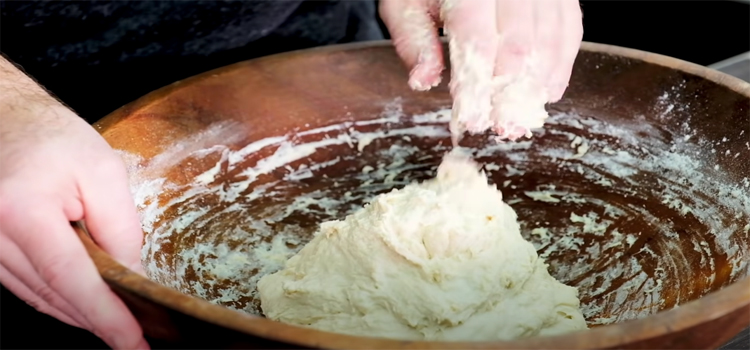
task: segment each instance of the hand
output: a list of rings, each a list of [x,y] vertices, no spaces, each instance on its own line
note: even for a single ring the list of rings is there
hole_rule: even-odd
[[[137,213],[127,185],[127,175],[122,161],[95,130],[71,111],[58,103],[26,76],[0,56],[0,194],[0,282],[16,295],[40,311],[71,325],[90,330],[114,348],[148,348],[139,325],[128,309],[104,282],[69,222],[83,220],[98,245],[127,267],[140,270],[140,250],[143,237]]]
[[[452,72],[450,87],[453,98],[453,119],[451,127],[455,137],[465,131],[479,133],[491,128],[498,134],[498,138],[514,140],[522,136],[530,136],[530,129],[542,126],[547,116],[544,104],[560,100],[568,84],[583,35],[581,10],[577,0],[381,0],[380,13],[392,36],[397,52],[411,70],[409,84],[414,90],[427,90],[439,84],[444,64],[437,28],[442,25],[448,37]]]

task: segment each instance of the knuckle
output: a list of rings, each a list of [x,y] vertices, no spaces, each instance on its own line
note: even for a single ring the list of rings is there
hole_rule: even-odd
[[[531,52],[531,48],[529,44],[516,41],[512,41],[507,43],[503,46],[503,54],[508,55],[519,57],[525,57]]]
[[[46,304],[53,305],[56,301],[57,295],[53,290],[46,285],[41,285],[33,288],[32,291],[39,299],[35,304],[42,304],[38,306],[47,308]],[[35,307],[38,311],[42,311],[36,305]],[[43,301],[47,303],[45,304],[40,302]]]
[[[13,284],[14,279],[12,275],[4,268],[0,270],[0,283],[12,293],[25,303],[39,312],[53,316],[54,311],[49,302],[52,298],[54,293],[47,288],[47,290],[41,290],[44,288],[28,288],[28,289],[20,287],[21,283],[17,280]]]
[[[63,257],[58,255],[52,255],[47,257],[43,264],[38,268],[38,272],[43,281],[45,281],[50,288],[54,288],[64,283],[75,283],[75,281],[67,278],[71,271],[69,259]]]
[[[116,157],[107,157],[97,162],[95,166],[97,173],[112,177],[112,176],[121,177],[125,177],[127,173],[126,168],[122,160]]]
[[[24,302],[28,305],[32,307],[39,312],[44,314],[51,315],[52,311],[51,307],[46,303],[40,300],[41,299],[35,299],[31,298],[29,299],[25,299]]]

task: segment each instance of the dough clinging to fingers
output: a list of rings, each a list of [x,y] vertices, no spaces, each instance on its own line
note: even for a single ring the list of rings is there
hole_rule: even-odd
[[[548,116],[545,105],[560,99],[570,77],[570,72],[582,38],[580,9],[576,0],[441,0],[441,12],[449,43],[453,73],[451,80],[451,91],[454,99],[451,129],[455,144],[464,132],[475,134],[491,130],[496,134],[496,141],[515,140],[524,137],[531,137],[531,130],[542,127]],[[465,74],[468,70],[475,74]]]
[[[559,100],[566,89],[582,38],[581,10],[577,0],[382,0],[381,14],[391,33],[398,52],[411,70],[409,85],[416,90],[427,90],[440,82],[439,73],[443,67],[443,59],[436,33],[438,27],[443,27],[448,40],[452,70],[450,89],[453,99],[453,116],[450,127],[455,145],[466,131],[475,135],[492,129],[498,141],[513,140],[531,136],[531,130],[542,127],[548,116],[545,105]]]

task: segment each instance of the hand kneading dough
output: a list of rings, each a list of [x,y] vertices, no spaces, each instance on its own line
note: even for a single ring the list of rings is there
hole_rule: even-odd
[[[287,262],[283,270],[263,277],[258,284],[262,310],[268,318],[286,323],[346,334],[409,340],[485,341],[564,333],[587,328],[579,307],[576,289],[559,282],[549,275],[545,263],[538,256],[532,244],[522,239],[514,210],[502,201],[502,196],[495,186],[488,185],[486,176],[474,162],[456,155],[448,155],[440,166],[436,178],[376,197],[371,203],[343,220],[322,223],[313,240]]]

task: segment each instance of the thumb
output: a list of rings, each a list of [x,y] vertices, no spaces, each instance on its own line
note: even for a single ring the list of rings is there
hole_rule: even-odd
[[[143,241],[143,233],[141,228],[139,216],[136,210],[133,199],[129,190],[127,173],[123,163],[118,159],[98,163],[85,178],[85,182],[79,184],[84,210],[85,225],[97,244],[117,261],[125,266],[137,272],[142,273],[141,258],[141,249]]]
[[[431,7],[429,0],[381,0],[380,5],[380,14],[389,31],[398,54],[410,70],[409,86],[414,90],[425,91],[439,84],[444,66],[442,48],[433,16],[431,12],[437,12],[436,8]]]

